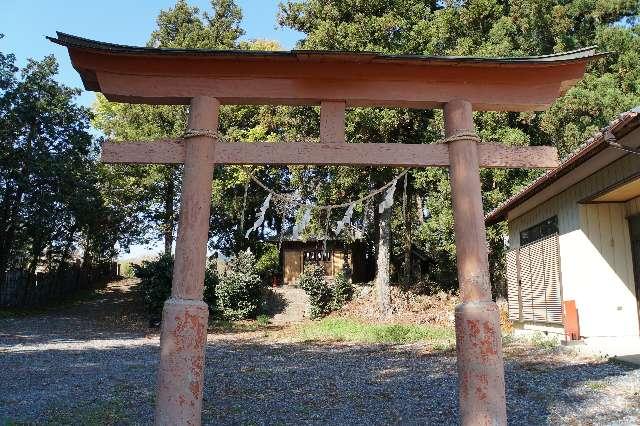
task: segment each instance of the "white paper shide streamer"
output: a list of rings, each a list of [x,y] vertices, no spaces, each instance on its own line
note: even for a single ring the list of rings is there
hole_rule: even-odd
[[[396,186],[398,178],[394,179],[390,186],[386,191],[384,200],[379,204],[379,213],[383,213],[386,209],[390,208],[393,204],[393,199]]]
[[[297,240],[308,224],[311,220],[311,216],[312,206],[308,205],[304,207],[304,212],[302,218],[294,224],[292,231],[293,240]]]
[[[251,228],[244,234],[247,239],[251,232],[257,230],[261,226],[264,221],[265,213],[269,206],[272,195],[270,192],[265,199],[263,203],[259,212],[256,217],[256,220]]]
[[[351,223],[351,219],[355,205],[355,203],[351,203],[348,207],[343,217],[340,221],[337,221],[337,226],[335,232],[336,235],[339,235],[345,226],[350,224]]]

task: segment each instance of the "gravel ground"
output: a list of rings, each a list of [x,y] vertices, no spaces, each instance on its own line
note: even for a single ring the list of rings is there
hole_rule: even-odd
[[[205,424],[455,424],[458,416],[454,354],[432,353],[422,344],[395,346],[351,344],[311,344],[286,340],[281,333],[257,332],[210,334],[207,350],[206,383],[203,418]],[[137,313],[128,280],[112,285],[97,298],[47,313],[0,319],[0,424],[11,421],[32,423],[77,424],[147,424],[152,422],[156,363],[158,358],[158,335],[147,334],[142,317]],[[519,342],[508,344],[506,368],[508,413],[511,424],[640,424],[640,370],[621,364],[585,358],[554,348]]]

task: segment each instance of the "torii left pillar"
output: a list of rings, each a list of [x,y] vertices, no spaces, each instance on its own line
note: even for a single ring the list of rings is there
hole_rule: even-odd
[[[215,139],[211,137],[217,132],[219,103],[216,99],[207,97],[196,97],[191,100],[188,129],[199,131],[208,136],[193,136],[185,140],[185,160],[180,215],[174,265],[171,298],[165,302],[162,317],[162,323],[155,420],[155,425],[200,425],[203,392],[205,351],[207,336],[208,306],[202,301],[203,296],[206,254],[210,213],[211,190],[215,149]]]

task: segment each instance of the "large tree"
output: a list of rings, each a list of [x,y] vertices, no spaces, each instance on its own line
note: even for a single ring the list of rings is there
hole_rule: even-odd
[[[266,248],[263,242],[269,231],[283,229],[283,217],[270,208],[263,227],[247,239],[244,234],[253,221],[254,212],[258,209],[266,194],[254,186],[248,186],[248,177],[239,167],[217,166],[214,173],[209,247],[228,255],[250,247],[259,257]],[[148,45],[152,47],[265,50],[280,50],[276,42],[268,40],[239,40],[244,31],[239,27],[242,15],[238,6],[231,0],[215,0],[211,2],[211,10],[202,12],[198,8],[189,6],[184,0],[180,0],[171,8],[159,13],[156,29],[151,35]],[[135,192],[123,187],[123,193],[128,194],[147,227],[138,234],[138,241],[152,241],[160,237],[164,239],[164,251],[170,254],[176,229],[181,175],[181,167],[160,165],[146,166],[108,166],[110,173],[129,188],[135,188]],[[181,137],[186,127],[188,111],[186,107],[134,105],[109,102],[102,96],[97,97],[94,124],[110,138],[117,140],[147,140],[170,137]],[[229,139],[247,141],[279,139],[286,134],[288,128],[283,108],[264,106],[221,106],[219,132]],[[254,172],[265,182],[277,190],[284,190],[289,180],[286,170],[262,168]]]
[[[115,243],[123,240],[128,220],[118,214],[101,195],[100,188],[103,183],[95,159],[96,150],[89,129],[90,112],[85,108],[75,105],[75,99],[81,91],[59,84],[55,79],[59,67],[52,55],[40,61],[32,60],[18,73],[14,56],[0,53],[0,280],[4,279],[4,272],[11,268],[24,269],[33,273],[40,265],[56,270],[67,264],[76,252],[83,251],[86,263],[113,258]]]
[[[639,3],[634,0],[526,0],[520,1],[496,0],[442,1],[397,0],[309,0],[283,2],[278,23],[305,33],[297,48],[336,50],[362,50],[401,54],[497,56],[537,55],[553,53],[596,44],[612,54],[590,66],[584,80],[555,103],[548,111],[540,113],[484,113],[475,115],[477,129],[483,139],[516,145],[555,145],[564,156],[597,128],[604,125],[615,115],[640,103],[640,30],[637,25]],[[424,278],[450,288],[455,286],[455,251],[448,175],[444,169],[412,170],[407,191],[418,213],[403,221],[397,210],[392,223],[393,261],[397,265],[407,263],[405,253],[408,247],[406,239],[393,236],[405,232],[409,220],[413,238],[428,254],[431,267]],[[440,111],[385,110],[356,108],[347,113],[348,136],[355,141],[433,143],[442,135],[442,115]],[[524,170],[482,170],[482,180],[485,210],[492,209],[540,173]],[[495,283],[502,285],[501,261],[504,250],[502,236],[504,230],[501,225],[488,230],[491,247],[491,264]],[[376,180],[385,175],[385,171],[372,171],[369,179]],[[423,211],[430,214],[426,221],[420,217]]]
[[[174,7],[160,12],[156,22],[157,26],[150,36],[148,46],[163,48],[195,48],[230,49],[239,47],[239,38],[244,33],[239,24],[242,18],[241,9],[231,0],[211,0],[211,12],[202,12],[196,7],[189,6],[185,0],[179,0]],[[139,212],[147,226],[141,230],[138,241],[144,242],[156,240],[160,236],[163,240],[165,253],[171,253],[178,217],[178,208],[181,171],[180,167],[171,165],[157,165],[153,166],[120,166],[112,168],[111,173],[119,176],[123,182],[125,175],[133,178],[138,191],[138,203],[141,208]],[[185,106],[155,106],[111,103],[99,94],[94,107],[95,116],[94,125],[105,133],[108,138],[119,140],[136,140],[155,139],[181,136],[185,130],[188,112]]]

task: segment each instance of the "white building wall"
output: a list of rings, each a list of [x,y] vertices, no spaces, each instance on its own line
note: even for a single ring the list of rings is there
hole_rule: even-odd
[[[640,157],[628,155],[581,181],[530,211],[516,218],[509,218],[510,247],[518,247],[520,232],[554,215],[558,215],[560,257],[563,300],[576,300],[579,318],[581,335],[586,337],[607,336],[636,336],[640,334],[627,216],[634,211],[640,212],[640,200],[633,200],[627,203],[579,204],[580,201],[640,171]]]

